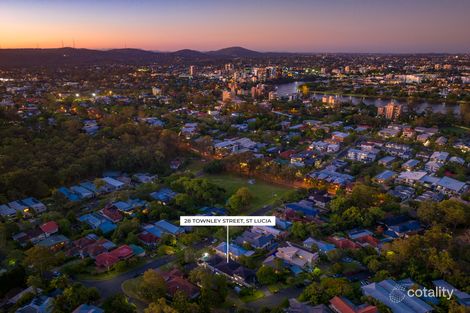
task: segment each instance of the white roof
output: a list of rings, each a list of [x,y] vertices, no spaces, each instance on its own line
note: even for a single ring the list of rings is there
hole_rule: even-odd
[[[417,181],[424,177],[426,174],[427,176],[427,172],[421,171],[408,171],[404,172],[401,172],[398,178],[398,179],[405,180],[412,180]]]
[[[106,182],[106,183],[115,187],[119,187],[124,185],[124,183],[120,181],[110,177],[104,177],[102,180]]]

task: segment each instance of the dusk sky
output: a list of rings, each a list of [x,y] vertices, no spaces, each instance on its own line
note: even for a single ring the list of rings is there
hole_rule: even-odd
[[[75,40],[76,47],[101,49],[131,47],[152,50],[171,51],[187,48],[205,51],[231,46],[240,46],[261,51],[324,52],[470,52],[470,0],[247,0],[170,0],[166,1],[150,0],[0,0],[0,44],[1,48],[50,47],[71,46]]]

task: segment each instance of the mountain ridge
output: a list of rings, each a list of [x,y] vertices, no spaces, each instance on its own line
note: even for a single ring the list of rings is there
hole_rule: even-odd
[[[70,65],[74,66],[81,65],[108,64],[115,63],[144,64],[157,62],[192,61],[205,61],[217,59],[250,58],[259,58],[280,55],[287,55],[287,53],[267,52],[260,52],[237,46],[211,51],[205,52],[189,49],[183,49],[171,52],[166,52],[152,51],[135,48],[122,48],[102,50],[82,48],[62,47],[64,48],[32,48],[0,49],[0,67],[8,68],[10,67],[53,66]]]

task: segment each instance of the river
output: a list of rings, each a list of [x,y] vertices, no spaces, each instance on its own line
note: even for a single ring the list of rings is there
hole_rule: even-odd
[[[429,109],[436,113],[446,113],[450,111],[457,115],[460,115],[460,108],[459,104],[431,103],[424,100],[419,101],[415,101],[411,104],[405,100],[394,99],[395,103],[407,106],[412,105],[415,111],[419,113],[423,112]],[[377,107],[384,106],[392,100],[385,98],[361,97],[336,95],[335,95],[333,96],[340,102],[348,102],[356,105],[362,102],[368,105],[373,105]],[[295,81],[295,82],[275,85],[278,96],[282,97],[286,97],[298,91],[298,87],[306,82]],[[321,101],[325,94],[321,93],[314,93],[312,95],[314,99]]]

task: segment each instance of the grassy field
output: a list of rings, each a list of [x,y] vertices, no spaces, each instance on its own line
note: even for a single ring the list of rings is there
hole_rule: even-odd
[[[228,197],[242,187],[247,187],[254,197],[250,206],[248,209],[249,212],[256,210],[262,207],[273,203],[281,198],[286,193],[292,189],[282,186],[270,184],[256,179],[254,184],[249,184],[247,178],[237,176],[228,174],[221,174],[219,175],[204,175],[204,177],[221,187],[223,187],[227,192]]]

